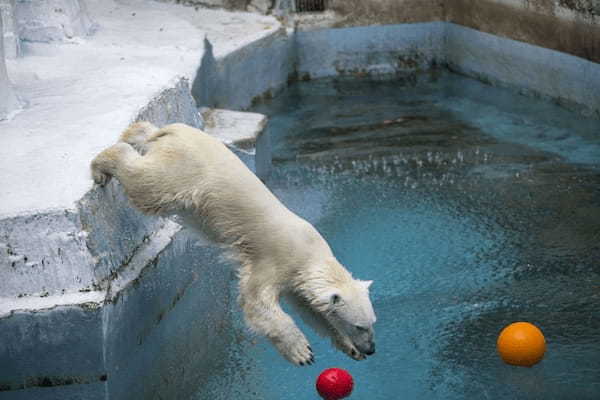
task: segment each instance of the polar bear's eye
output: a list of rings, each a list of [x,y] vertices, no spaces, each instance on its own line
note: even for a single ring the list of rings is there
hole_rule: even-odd
[[[362,326],[356,325],[355,324],[355,329],[360,332],[364,332],[368,331],[368,328]]]
[[[337,305],[342,302],[340,301],[342,300],[340,295],[336,294],[333,294],[330,299],[331,303],[335,305]]]

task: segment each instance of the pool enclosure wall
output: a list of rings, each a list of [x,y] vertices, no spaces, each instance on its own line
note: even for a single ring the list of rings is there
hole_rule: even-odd
[[[235,300],[230,289],[235,282],[232,266],[222,259],[219,249],[170,220],[143,216],[131,207],[119,184],[113,180],[105,189],[89,185],[84,195],[73,194],[73,207],[21,208],[3,203],[0,222],[0,399],[70,399],[186,398],[212,370],[226,349],[230,304]],[[345,75],[358,77],[381,74],[405,75],[443,66],[489,83],[517,88],[525,94],[550,98],[579,113],[600,117],[600,48],[595,3],[556,1],[500,1],[434,0],[378,1],[328,0],[324,16],[299,16],[294,29],[271,17],[260,16],[265,32],[225,46],[197,27],[193,28],[204,43],[193,66],[174,72],[166,84],[143,103],[129,120],[148,120],[158,125],[181,121],[200,128],[204,123],[195,106],[243,110],[262,97],[276,95],[291,80]],[[163,11],[181,6],[162,4],[158,11],[176,23],[181,16]],[[74,161],[73,168],[88,169],[90,158]],[[0,124],[0,135],[15,122],[10,119]],[[8,77],[0,72],[0,87],[11,84]],[[254,156],[242,153],[249,166],[254,169]],[[285,11],[285,2],[272,2],[270,6]],[[89,18],[102,21],[91,6]],[[142,7],[142,1],[131,1],[130,7]],[[298,17],[288,12],[287,22]],[[110,131],[112,142],[120,134]],[[12,188],[5,185],[8,200]],[[550,26],[557,27],[557,32],[547,31]],[[256,150],[268,153],[268,146]],[[140,79],[152,80],[152,74]]]

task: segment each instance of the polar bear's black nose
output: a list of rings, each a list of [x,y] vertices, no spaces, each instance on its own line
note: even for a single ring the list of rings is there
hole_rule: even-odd
[[[372,343],[371,344],[367,350],[366,349],[365,354],[370,356],[371,355],[375,353],[375,345],[376,344]]]

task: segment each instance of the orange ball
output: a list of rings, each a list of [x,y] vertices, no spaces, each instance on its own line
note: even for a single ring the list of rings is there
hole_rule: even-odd
[[[545,338],[539,328],[532,324],[527,322],[516,322],[509,325],[502,330],[497,341],[497,349],[502,359],[507,363],[513,365],[530,367],[539,362],[543,358],[546,348]]]

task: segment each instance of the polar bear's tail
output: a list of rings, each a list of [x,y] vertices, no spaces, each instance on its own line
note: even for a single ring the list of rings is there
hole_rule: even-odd
[[[148,151],[148,140],[155,132],[159,130],[157,127],[149,122],[143,121],[131,124],[121,135],[119,141],[130,144],[137,152],[143,155]]]

